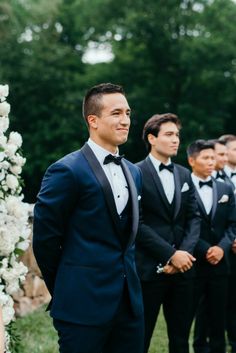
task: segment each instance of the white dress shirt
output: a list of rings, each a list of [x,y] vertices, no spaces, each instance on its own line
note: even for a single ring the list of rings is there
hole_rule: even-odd
[[[224,179],[220,177],[216,178],[217,176],[218,171],[214,170],[212,173],[212,177],[216,179],[218,179],[216,180],[224,183],[226,181]],[[222,172],[220,170],[219,172],[220,176]]]
[[[175,188],[174,177],[173,173],[166,169],[164,169],[161,171],[160,172],[159,167],[162,162],[158,160],[150,153],[149,156],[150,159],[153,164],[156,171],[160,179],[166,196],[169,203],[171,204],[173,200],[174,196]],[[171,160],[169,159],[166,165],[169,165],[171,162]]]
[[[97,144],[89,138],[88,143],[89,147],[91,148],[106,175],[111,187],[113,194],[118,214],[121,214],[125,207],[127,203],[129,195],[127,183],[123,172],[121,166],[116,164],[113,162],[105,165],[103,164],[105,157],[111,153]],[[118,149],[117,151],[116,156],[118,155]]]
[[[233,183],[236,189],[236,176],[231,177],[231,173],[236,173],[236,168],[234,169],[230,168],[227,164],[224,168],[224,170],[226,174],[231,180]]]
[[[205,180],[198,177],[194,174],[193,173],[191,174],[193,182],[199,194],[205,208],[207,214],[209,214],[212,208],[213,202],[213,190],[211,186],[205,185],[200,188],[199,183],[200,181],[205,182],[211,180],[211,178],[210,176],[206,179]]]

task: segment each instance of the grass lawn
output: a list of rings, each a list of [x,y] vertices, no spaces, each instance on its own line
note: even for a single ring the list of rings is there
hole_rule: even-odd
[[[25,317],[17,319],[15,324],[17,331],[21,337],[22,347],[20,350],[20,353],[58,353],[57,336],[56,332],[53,327],[51,318],[45,311],[44,307],[39,310]],[[168,353],[168,347],[166,329],[165,323],[162,314],[161,314],[158,320],[156,329],[153,336],[152,343],[150,348],[149,353]],[[192,353],[192,350],[189,351]]]

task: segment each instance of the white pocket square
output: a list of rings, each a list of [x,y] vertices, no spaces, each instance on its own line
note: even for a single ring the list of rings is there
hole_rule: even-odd
[[[138,201],[141,200],[141,195],[138,195]]]
[[[224,203],[228,202],[229,198],[229,196],[224,194],[218,202],[219,203]]]
[[[189,187],[188,183],[185,182],[182,187],[181,192],[185,192],[189,190]]]

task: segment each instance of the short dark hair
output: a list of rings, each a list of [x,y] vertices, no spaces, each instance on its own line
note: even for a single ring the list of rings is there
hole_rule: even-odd
[[[148,140],[148,135],[151,134],[157,137],[160,130],[161,125],[165,123],[171,122],[177,125],[178,129],[182,128],[181,127],[181,124],[179,119],[177,115],[170,113],[165,113],[163,114],[157,114],[153,115],[150,119],[148,119],[144,126],[143,130],[143,134],[142,137],[148,151],[150,152],[151,148],[151,146]]]
[[[220,140],[221,139],[212,139],[208,140],[209,143],[210,141],[213,145],[215,149],[216,144],[219,144],[225,146],[225,142]]]
[[[190,144],[187,148],[187,153],[188,157],[197,157],[200,153],[202,150],[209,149],[213,149],[214,151],[214,143],[212,140],[208,140],[198,139]]]
[[[122,87],[122,86],[117,85],[110,83],[102,83],[100,84],[95,86],[90,89],[86,94],[83,101],[83,116],[85,120],[87,125],[88,125],[87,117],[90,115],[95,115],[99,116],[101,112],[102,108],[102,106],[101,99],[103,95],[116,93],[120,93],[124,95],[125,97],[125,93]]]
[[[222,142],[226,145],[231,142],[234,141],[236,141],[236,136],[232,134],[224,134],[226,135],[222,135],[219,139],[219,141],[220,141]]]

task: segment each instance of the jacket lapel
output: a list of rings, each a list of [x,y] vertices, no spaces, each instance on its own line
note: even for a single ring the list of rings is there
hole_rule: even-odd
[[[175,219],[178,214],[180,208],[181,202],[181,185],[179,172],[176,166],[174,164],[174,172],[173,170],[174,175],[175,191],[175,196],[174,200],[175,202],[174,219]]]
[[[214,179],[212,179],[213,196],[212,210],[211,215],[211,219],[212,221],[215,215],[216,210],[218,202],[218,201],[217,185]]]
[[[102,188],[104,195],[110,214],[115,226],[115,228],[118,234],[121,235],[120,224],[120,222],[115,203],[112,190],[109,182],[100,164],[88,144],[87,143],[81,148],[80,152],[81,151],[88,162]]]
[[[204,205],[198,192],[196,188],[195,189],[195,194],[197,201],[200,211],[205,218],[205,219],[209,220],[209,218],[206,212]]]
[[[139,215],[138,200],[138,196],[135,184],[129,169],[124,160],[121,160],[121,166],[125,176],[129,189],[129,197],[131,198],[132,212],[132,228],[129,240],[126,247],[127,248],[134,242],[136,235],[138,227]]]
[[[169,220],[170,220],[169,213],[168,211],[169,207],[168,201],[166,196],[160,179],[149,157],[146,157],[146,162],[149,170],[152,176],[152,178],[158,192],[163,203],[166,208],[166,212],[163,212],[163,215]],[[152,202],[152,200],[149,201]]]

